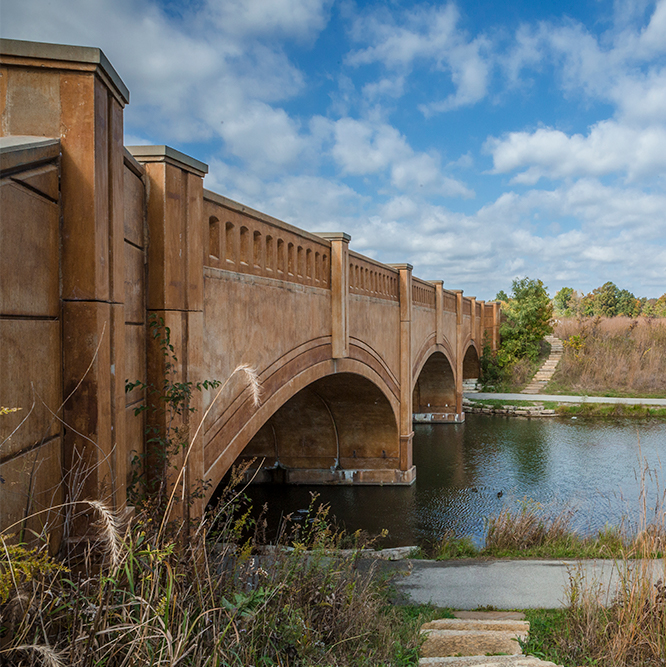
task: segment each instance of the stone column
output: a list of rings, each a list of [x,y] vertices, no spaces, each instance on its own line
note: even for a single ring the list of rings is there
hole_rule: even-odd
[[[119,508],[125,504],[125,365],[123,173],[123,110],[130,93],[100,49],[7,40],[2,40],[3,90],[1,134],[59,137],[61,142],[61,264],[60,293],[62,320],[62,377],[65,400],[62,416],[66,425],[63,447],[63,466],[69,499],[103,498]],[[86,516],[80,516],[71,528],[74,533],[84,534],[88,528]]]
[[[400,327],[400,422],[399,426],[400,436],[400,470],[407,471],[411,469],[413,464],[412,450],[413,432],[412,381],[413,362],[412,357],[412,333],[411,329],[412,317],[412,264],[394,264],[390,266],[399,271]]]
[[[463,290],[452,290],[456,295],[456,361],[455,376],[456,398],[456,414],[462,415],[463,410],[462,406],[463,376],[463,338],[464,334],[463,323]]]
[[[435,286],[436,292],[435,298],[436,314],[436,344],[443,345],[444,341],[443,299],[444,301],[443,292],[443,281],[429,281]]]
[[[203,177],[208,169],[207,165],[167,146],[129,146],[129,150],[137,161],[145,165],[148,183],[147,222],[149,231],[147,308],[150,321],[161,321],[168,328],[173,351],[163,350],[160,338],[155,338],[154,333],[164,333],[153,327],[148,326],[147,345],[148,367],[148,383],[160,388],[168,371],[170,382],[195,384],[203,380],[203,271],[206,249],[205,242],[205,222],[203,218]],[[193,388],[190,406],[194,411],[186,411],[167,425],[167,416],[154,413],[148,415],[148,419],[164,436],[168,428],[172,438],[181,441],[183,448],[173,460],[168,482],[172,485],[183,463],[184,451],[203,417],[203,395]],[[185,474],[177,489],[176,498],[185,500],[180,508],[184,519],[202,512],[202,500],[187,497],[203,480],[204,471],[203,428],[193,447],[185,468]],[[152,452],[151,462],[157,462],[158,452]],[[214,378],[223,381],[227,378]]]
[[[321,233],[317,235],[331,242],[331,279],[332,337],[332,355],[333,359],[346,358],[349,354],[348,314],[349,274],[349,265],[348,248],[351,236],[343,232],[336,233]]]
[[[471,339],[477,341],[478,325],[476,310],[476,297],[469,297],[470,301],[471,301],[470,310],[471,315],[470,320],[470,331]]]
[[[499,349],[500,341],[499,331],[501,320],[501,303],[497,301],[492,303],[493,309],[493,318],[492,341],[492,347],[493,351],[497,351]]]
[[[485,300],[479,300],[478,302],[480,305],[480,317],[478,325],[478,330],[477,347],[482,350],[485,340]]]

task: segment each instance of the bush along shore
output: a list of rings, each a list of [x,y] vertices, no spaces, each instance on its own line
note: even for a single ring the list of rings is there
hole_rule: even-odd
[[[467,413],[529,418],[575,417],[626,418],[657,418],[666,419],[666,406],[632,405],[618,403],[612,404],[588,402],[574,403],[559,403],[555,401],[514,401],[510,403],[496,399],[486,399],[482,400],[464,399],[463,404]]]

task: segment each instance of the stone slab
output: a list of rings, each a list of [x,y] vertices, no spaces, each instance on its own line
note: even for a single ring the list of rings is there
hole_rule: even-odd
[[[421,648],[421,656],[426,657],[455,656],[459,655],[468,656],[494,654],[505,654],[512,655],[521,653],[521,647],[517,640],[518,635],[524,640],[527,636],[526,631],[520,635],[512,631],[454,630],[421,630],[427,637]]]
[[[561,667],[552,662],[544,661],[531,656],[519,655],[521,656],[478,656],[456,657],[434,657],[428,658],[424,657],[419,660],[419,667],[435,667],[439,665],[445,665],[449,667]]]
[[[460,610],[452,612],[457,619],[480,620],[525,620],[525,615],[523,612],[513,611],[473,611]]]
[[[465,619],[456,618],[452,619],[437,619],[427,623],[422,626],[422,630],[464,630],[487,631],[499,631],[514,632],[521,635],[526,635],[529,630],[529,623],[524,620],[502,619]]]

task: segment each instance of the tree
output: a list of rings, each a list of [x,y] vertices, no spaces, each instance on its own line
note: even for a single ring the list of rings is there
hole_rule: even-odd
[[[512,294],[503,309],[506,319],[500,328],[501,344],[502,352],[515,361],[525,357],[536,360],[539,354],[541,341],[548,333],[552,332],[551,321],[553,313],[553,306],[542,281],[526,278],[514,280],[512,284]]]
[[[613,282],[608,281],[600,287],[593,290],[594,308],[594,314],[609,317],[614,317],[617,313],[618,300],[620,291]]]
[[[616,311],[618,315],[622,315],[630,317],[634,317],[638,315],[640,311],[640,306],[634,294],[625,289],[623,289],[618,291],[617,306]]]
[[[573,288],[567,287],[562,287],[555,295],[553,301],[555,312],[561,316],[567,316],[571,315],[571,306],[573,305],[575,293]]]
[[[654,308],[654,312],[657,317],[666,317],[666,292],[656,301]]]

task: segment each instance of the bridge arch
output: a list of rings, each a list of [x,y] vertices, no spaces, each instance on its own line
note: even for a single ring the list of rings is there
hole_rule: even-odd
[[[303,471],[302,481],[307,481],[307,471],[398,468],[400,442],[399,435],[399,399],[394,388],[386,382],[379,371],[360,361],[348,358],[334,360],[330,359],[311,364],[298,364],[303,370],[282,377],[280,385],[255,408],[247,397],[223,427],[208,438],[205,447],[207,462],[205,477],[213,482],[207,494],[212,495],[216,486],[239,457],[266,458],[265,466]],[[234,430],[231,438],[224,437],[230,430]],[[269,377],[264,386],[272,385]]]
[[[463,372],[463,379],[480,378],[480,356],[477,344],[474,340],[469,340],[466,345],[466,347],[463,347],[464,352],[462,368]]]
[[[412,411],[416,414],[431,413],[450,414],[456,412],[456,389],[455,366],[452,362],[453,355],[448,345],[444,344],[434,344],[423,350],[414,369],[412,396]]]

